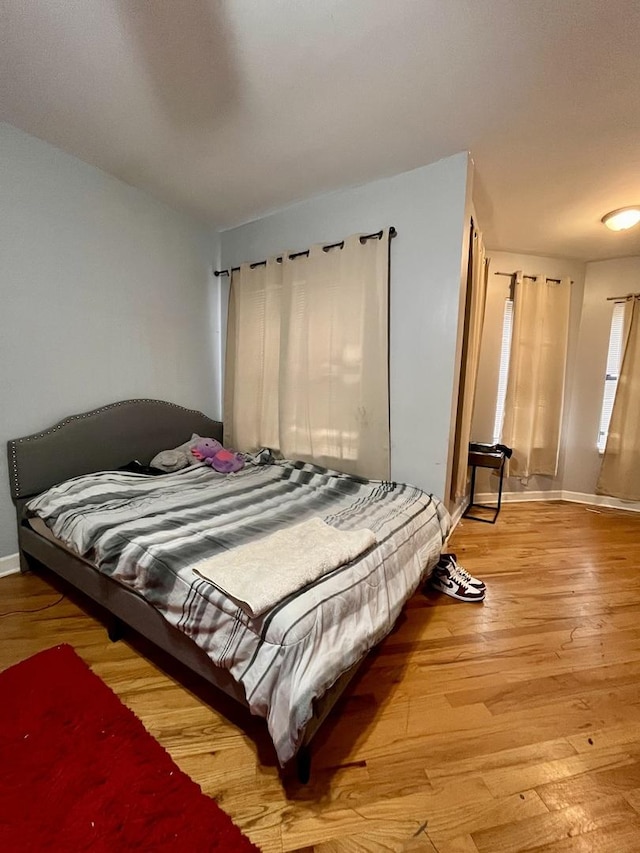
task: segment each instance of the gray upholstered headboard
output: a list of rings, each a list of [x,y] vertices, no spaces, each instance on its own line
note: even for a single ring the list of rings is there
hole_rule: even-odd
[[[195,410],[187,409],[172,403],[147,399],[134,399],[111,404],[92,411],[70,416],[42,432],[9,441],[7,445],[11,494],[14,502],[39,493],[53,485],[78,475],[117,468],[135,459],[146,465],[159,451],[177,446],[190,438],[193,432],[222,441],[222,424]]]

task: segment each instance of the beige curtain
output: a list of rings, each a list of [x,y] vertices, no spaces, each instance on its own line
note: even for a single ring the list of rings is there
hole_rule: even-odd
[[[627,303],[625,310],[625,341],[622,361],[604,456],[596,489],[597,493],[635,501],[640,501],[640,299],[634,298]]]
[[[487,268],[482,233],[472,228],[470,254],[470,271],[465,312],[464,341],[463,345],[456,433],[456,441],[452,471],[453,496],[456,500],[466,495],[468,476],[468,449],[473,414],[486,300],[487,280]]]
[[[312,246],[307,257],[273,259],[260,268],[243,265],[231,280],[225,373],[225,444],[247,452],[266,445],[287,458],[303,459],[369,478],[390,478],[388,368],[388,307],[389,233],[384,230],[382,238],[361,242],[358,234],[346,240],[342,249]]]
[[[278,412],[279,390],[280,330],[282,276],[281,265],[271,258],[265,265],[252,268],[247,263],[232,274],[228,308],[224,392],[224,442],[228,447],[247,450],[263,447],[279,448],[279,417]]]
[[[513,455],[509,464],[509,474],[525,479],[534,474],[556,476],[563,406],[571,288],[569,278],[555,284],[539,275],[534,281],[518,272],[515,281],[513,329],[502,443],[513,448]]]

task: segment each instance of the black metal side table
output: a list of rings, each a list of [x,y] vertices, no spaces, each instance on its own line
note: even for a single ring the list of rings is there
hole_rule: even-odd
[[[472,468],[471,481],[470,502],[462,517],[489,523],[495,523],[501,508],[501,503],[506,456],[502,451],[495,449],[484,451],[470,449],[468,456],[468,465]],[[497,506],[475,503],[475,484],[477,467],[489,468],[499,472],[499,481]],[[485,518],[470,514],[474,507],[493,511],[493,518]]]

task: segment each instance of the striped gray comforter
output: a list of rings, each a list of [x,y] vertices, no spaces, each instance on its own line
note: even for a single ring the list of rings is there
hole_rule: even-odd
[[[121,472],[103,472],[79,477],[53,487],[30,502],[29,511],[43,519],[56,537],[116,580],[137,592],[206,651],[213,663],[228,670],[243,687],[252,713],[265,717],[281,764],[293,758],[312,713],[312,703],[389,632],[405,603],[437,560],[451,523],[443,504],[413,486],[388,482],[366,481],[304,463],[285,462],[250,466],[233,475],[222,475],[201,464],[160,478]],[[200,561],[314,516],[344,531],[367,527],[375,532],[378,544],[350,563],[332,571],[284,599],[261,616],[252,618],[192,568]]]

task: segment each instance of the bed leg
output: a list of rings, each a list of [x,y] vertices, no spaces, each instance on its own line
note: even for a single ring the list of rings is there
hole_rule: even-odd
[[[117,642],[123,638],[125,633],[125,625],[121,620],[114,616],[109,616],[107,623],[107,632],[110,641]]]
[[[20,550],[19,555],[19,565],[20,573],[28,573],[32,571],[28,556],[23,552],[25,551]]]
[[[298,781],[302,784],[306,785],[309,782],[311,773],[311,751],[309,746],[307,745],[301,747],[296,756],[296,764]]]

